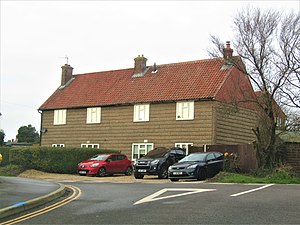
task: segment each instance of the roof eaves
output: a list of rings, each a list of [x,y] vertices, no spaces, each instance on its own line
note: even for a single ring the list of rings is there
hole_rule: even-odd
[[[150,103],[158,104],[169,103],[173,103],[181,101],[192,101],[190,100],[199,101],[210,101],[214,100],[214,97],[206,97],[204,98],[196,98],[184,99],[166,100],[159,100],[140,102],[124,102],[109,104],[88,105],[77,106],[59,107],[45,108],[41,107],[37,110],[43,111],[47,111],[65,109],[76,109],[94,107],[100,107],[119,106],[125,106],[137,104],[152,104]]]

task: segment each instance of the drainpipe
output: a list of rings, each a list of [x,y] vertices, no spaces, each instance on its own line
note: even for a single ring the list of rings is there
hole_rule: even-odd
[[[38,113],[42,114],[41,115],[40,129],[40,130],[39,134],[40,132],[40,140],[39,143],[40,141],[39,145],[41,146],[42,136],[42,131],[41,133],[42,127],[42,120],[43,122],[42,117],[43,115],[41,110],[38,109],[38,111],[37,109]]]

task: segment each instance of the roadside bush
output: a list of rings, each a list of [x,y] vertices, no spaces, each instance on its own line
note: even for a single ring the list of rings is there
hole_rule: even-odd
[[[11,148],[5,147],[1,147],[0,150],[0,152],[2,156],[2,163],[1,161],[0,166],[5,166],[9,164],[9,149]]]
[[[238,172],[240,171],[239,167],[238,154],[236,153],[231,153],[225,152],[224,155],[224,171],[229,172]]]
[[[34,169],[46,172],[55,173],[64,173],[71,174],[76,172],[76,167],[79,162],[85,159],[87,159],[98,153],[105,153],[118,152],[113,150],[104,150],[89,148],[65,148],[43,147],[22,147],[20,148],[12,148],[10,151],[10,163],[12,164],[19,165],[27,169]]]
[[[21,166],[17,165],[6,165],[8,166],[0,167],[0,176],[16,176],[23,172],[24,172],[25,169]]]

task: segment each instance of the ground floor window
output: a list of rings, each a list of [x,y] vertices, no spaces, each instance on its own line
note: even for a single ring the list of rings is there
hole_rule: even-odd
[[[52,144],[52,147],[65,147],[65,145],[63,144]]]
[[[99,148],[99,144],[81,144],[81,148]]]
[[[193,146],[193,143],[175,143],[175,147],[179,147],[185,150],[186,152],[186,156],[189,152],[189,146]]]
[[[147,154],[147,153],[153,149],[154,144],[152,143],[136,143],[132,144],[132,160],[135,160],[140,158]]]

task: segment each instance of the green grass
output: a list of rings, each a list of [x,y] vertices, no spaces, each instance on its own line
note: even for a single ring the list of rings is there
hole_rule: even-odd
[[[285,172],[280,171],[263,177],[258,177],[253,175],[233,173],[223,172],[221,172],[213,178],[209,180],[210,182],[231,183],[261,183],[266,184],[264,183],[284,184],[300,184],[300,178],[286,174]]]

